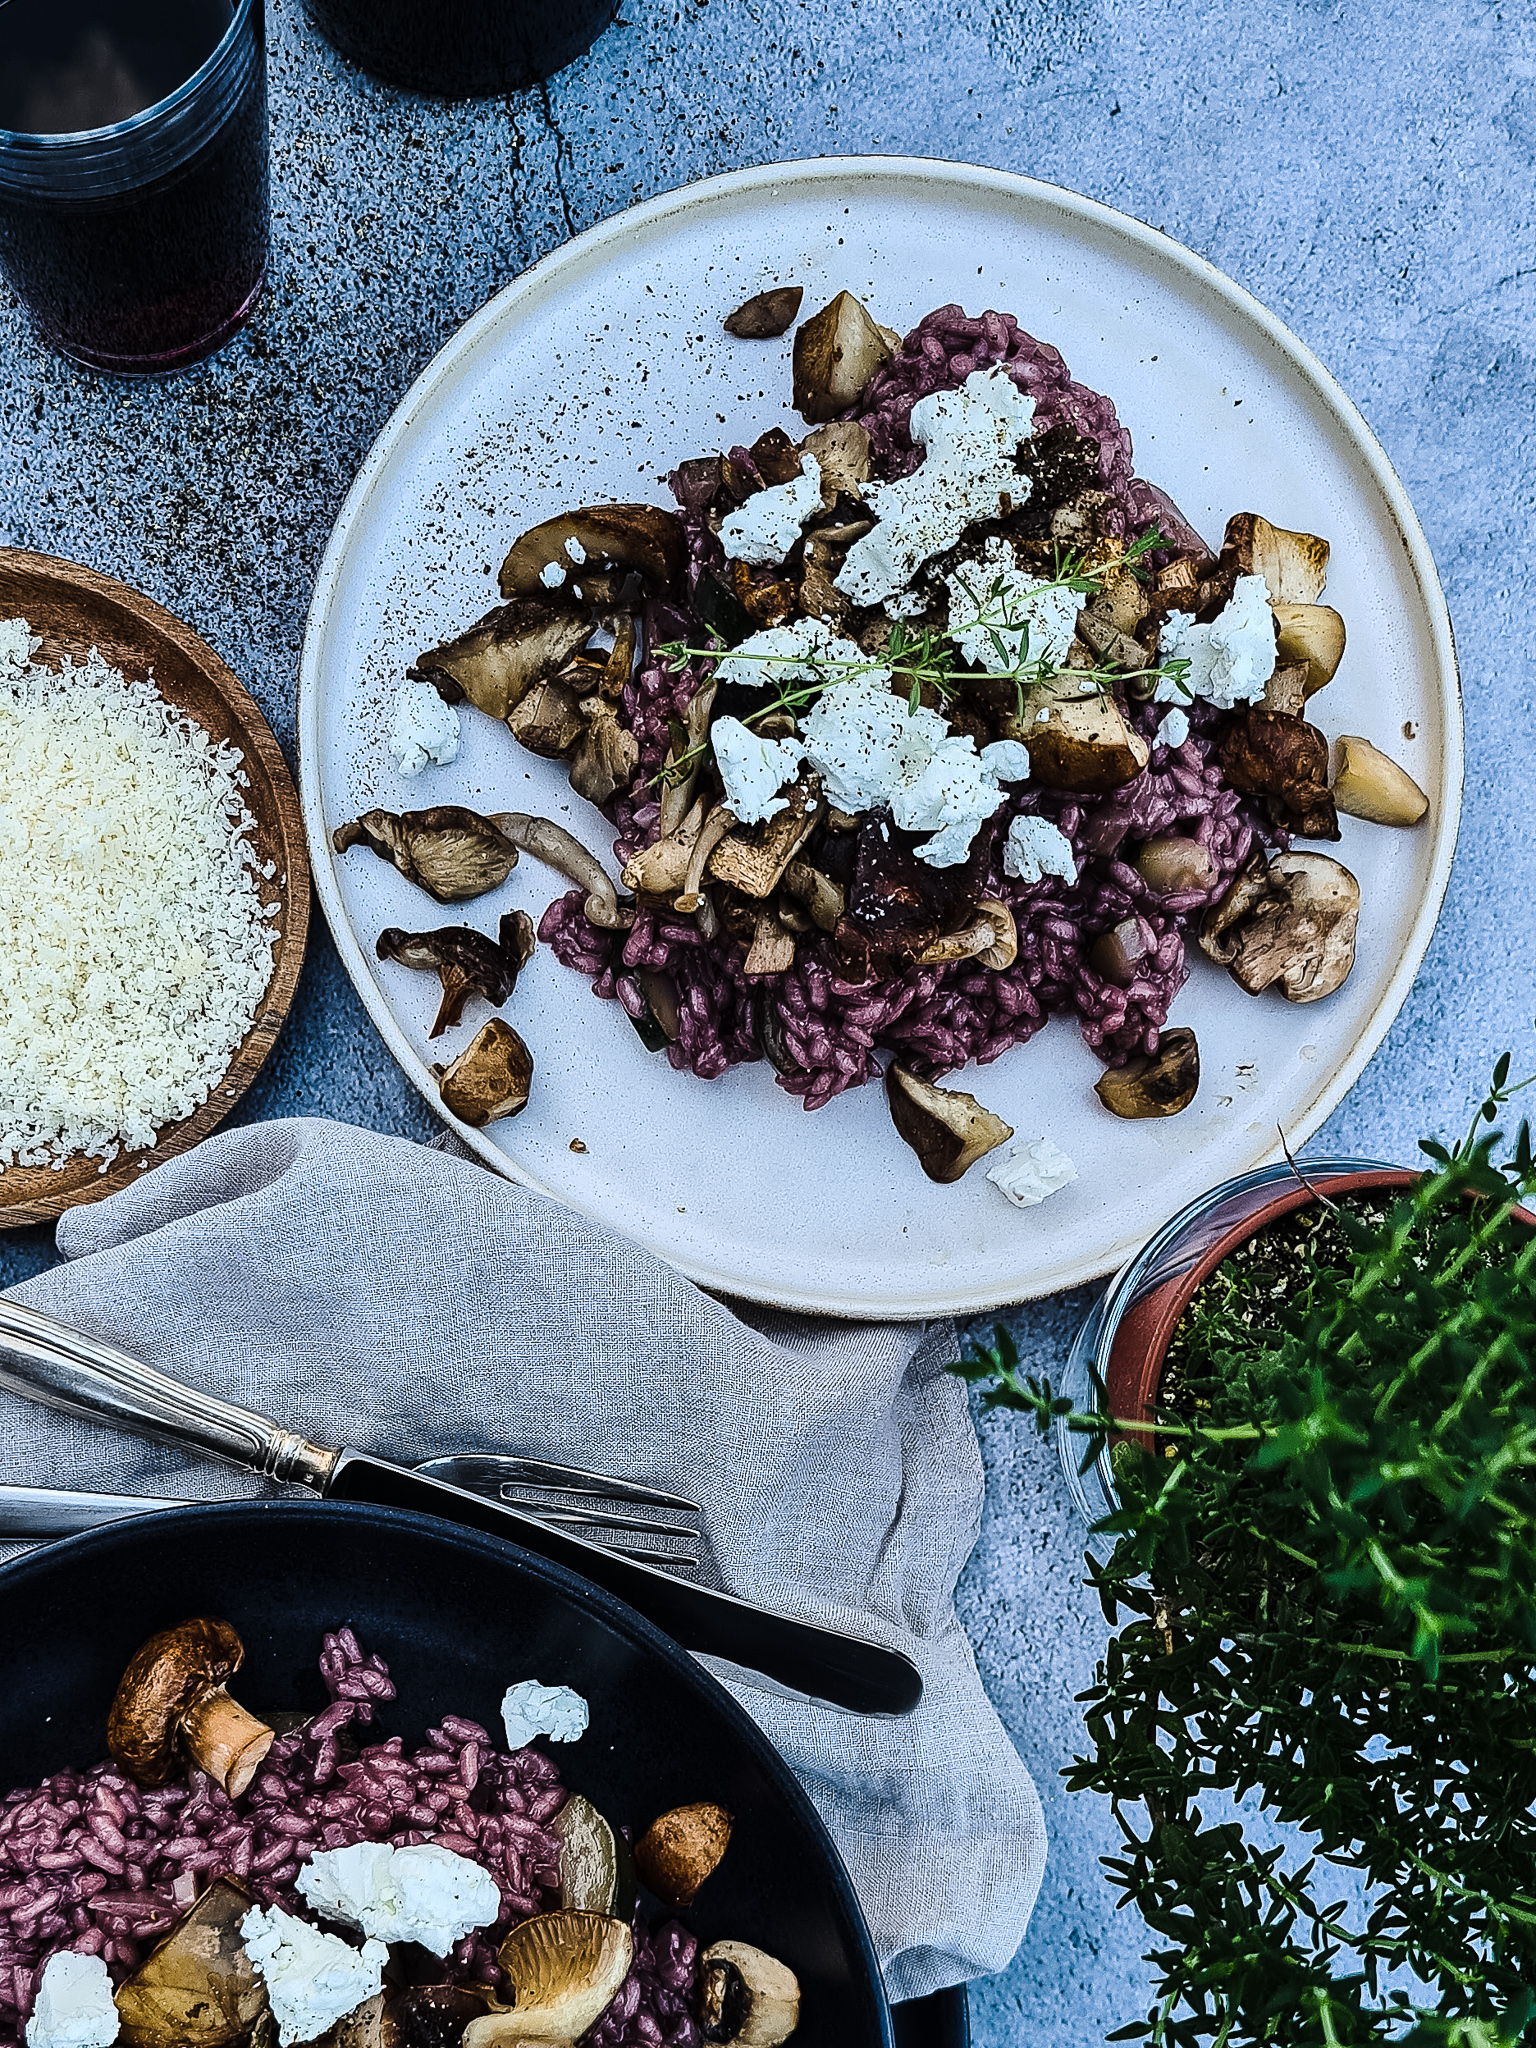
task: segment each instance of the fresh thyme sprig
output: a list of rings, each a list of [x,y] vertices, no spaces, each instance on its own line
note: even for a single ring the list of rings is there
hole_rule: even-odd
[[[928,690],[947,701],[959,696],[961,684],[975,682],[1014,687],[1015,716],[1022,720],[1026,695],[1045,682],[1069,675],[1076,695],[1101,695],[1117,684],[1143,684],[1148,696],[1160,681],[1183,687],[1190,663],[1182,659],[1135,669],[1067,668],[1031,651],[1029,607],[1058,590],[1087,597],[1100,593],[1110,572],[1127,567],[1135,573],[1148,554],[1163,541],[1155,525],[1111,560],[1091,568],[1082,555],[1059,556],[1055,576],[1030,588],[1017,602],[1010,594],[1006,574],[998,574],[981,597],[958,577],[978,614],[961,632],[985,635],[1000,666],[978,669],[959,667],[954,637],[928,625],[915,631],[900,619],[892,625],[882,650],[859,658],[810,656],[795,665],[811,669],[811,676],[779,681],[774,697],[741,720],[753,729],[780,715],[792,717],[834,685],[871,674],[907,683],[909,714],[915,714]],[[795,657],[728,649],[721,643],[699,649],[680,640],[662,644],[655,651],[670,673],[679,673],[692,662],[731,659],[786,667]],[[651,781],[666,786],[684,782],[710,748],[707,738],[671,757]]]

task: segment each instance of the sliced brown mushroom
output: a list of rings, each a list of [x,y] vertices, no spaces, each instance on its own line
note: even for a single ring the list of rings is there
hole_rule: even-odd
[[[1147,593],[1139,577],[1130,569],[1112,565],[1101,573],[1099,591],[1084,604],[1080,618],[1089,617],[1099,620],[1120,634],[1133,637],[1147,617],[1151,608]]]
[[[1388,826],[1409,827],[1420,823],[1429,810],[1429,797],[1406,771],[1361,737],[1344,735],[1338,739],[1336,769],[1331,795],[1338,809],[1348,815]]]
[[[1137,853],[1134,864],[1138,873],[1148,886],[1165,895],[1210,889],[1218,876],[1217,865],[1209,850],[1196,839],[1179,836],[1161,836],[1145,841]]]
[[[1307,695],[1306,686],[1308,671],[1305,661],[1278,663],[1265,683],[1261,704],[1263,710],[1299,719],[1303,716]]]
[[[700,1957],[699,2018],[704,2040],[721,2048],[776,2048],[794,2032],[799,2019],[800,1987],[794,1973],[772,1956],[745,1943],[729,1940],[714,1942]]]
[[[1129,672],[1142,671],[1147,665],[1146,652],[1138,641],[1116,626],[1110,617],[1085,607],[1078,617],[1076,628],[1077,637],[1094,653],[1099,666]]]
[[[245,1950],[240,1927],[253,1902],[249,1892],[228,1877],[217,1879],[117,1990],[115,2000],[127,2048],[227,2048],[246,2039],[268,2005],[264,1983]]]
[[[895,343],[878,327],[860,301],[845,290],[797,329],[793,349],[793,404],[803,417],[814,422],[831,420],[855,404],[874,371],[894,353]]]
[[[633,922],[633,906],[620,905],[614,884],[598,860],[571,833],[547,819],[528,814],[497,814],[494,821],[513,845],[566,876],[568,880],[587,891],[584,909],[588,922],[605,930],[628,928]]]
[[[999,970],[1012,966],[1017,954],[1017,930],[1013,915],[1006,905],[995,899],[982,899],[977,904],[968,923],[958,931],[941,936],[930,943],[919,956],[918,965],[932,965],[975,958],[981,965]]]
[[[1156,937],[1147,921],[1136,914],[1132,914],[1098,937],[1088,952],[1088,963],[1106,980],[1118,986],[1128,988],[1136,981],[1148,957],[1156,952]]]
[[[858,498],[871,473],[871,442],[869,432],[857,422],[832,420],[814,429],[800,444],[800,452],[814,457],[819,465],[824,502],[831,507],[840,495]]]
[[[559,1873],[561,1907],[610,1915],[627,1923],[633,1914],[635,1882],[632,1854],[623,1835],[616,1832],[592,1803],[579,1794],[573,1795],[548,1826],[560,1842]]]
[[[748,976],[784,974],[793,967],[796,949],[796,937],[773,908],[765,906],[758,912],[751,944],[744,966],[744,971]]]
[[[758,827],[730,831],[709,855],[707,873],[754,898],[767,898],[778,884],[787,867],[814,830],[823,807],[816,777],[804,773],[784,790],[788,806]]]
[[[108,1717],[107,1740],[110,1756],[141,1786],[162,1785],[184,1767],[188,1756],[233,1798],[245,1792],[272,1742],[273,1730],[250,1714],[229,1695],[226,1684],[243,1662],[243,1645],[231,1624],[213,1617],[193,1618],[148,1639],[132,1657],[119,1685]]]
[[[1031,780],[1044,786],[1084,793],[1101,793],[1125,785],[1143,771],[1150,757],[1150,744],[1129,726],[1113,696],[1075,683],[1071,671],[1062,671],[1033,686],[1024,695],[1022,716],[1002,721],[1003,737],[1019,740],[1029,749]]]
[[[1316,604],[1273,603],[1277,633],[1277,662],[1306,664],[1305,697],[1312,696],[1332,679],[1342,660],[1346,642],[1346,628],[1340,613],[1330,607]]]
[[[444,805],[421,811],[395,814],[378,808],[334,830],[331,841],[338,854],[363,844],[440,903],[466,902],[502,885],[517,862],[518,850],[492,820],[462,806]]]
[[[899,1134],[914,1149],[927,1177],[944,1185],[959,1180],[974,1162],[1011,1138],[1014,1130],[967,1092],[943,1089],[921,1080],[894,1062],[886,1070],[885,1083],[890,1112]]]
[[[376,942],[376,956],[419,971],[436,971],[443,989],[442,1001],[428,1036],[434,1039],[459,1022],[471,996],[478,995],[497,1009],[511,997],[519,972],[535,948],[535,934],[527,912],[515,911],[502,916],[496,941],[469,927],[448,927],[414,934],[395,927],[384,928]]]
[[[724,318],[722,324],[726,332],[737,338],[758,339],[777,338],[787,331],[798,315],[804,294],[803,287],[791,286],[769,289],[754,295]]]
[[[1321,732],[1303,719],[1250,706],[1230,717],[1217,738],[1213,752],[1231,788],[1268,798],[1273,819],[1279,828],[1306,836],[1337,840],[1340,836],[1334,802],[1327,787],[1328,744]]]
[[[502,2044],[534,2041],[572,2043],[594,2025],[613,2000],[628,1973],[633,1955],[633,1933],[621,1920],[596,1913],[564,1909],[527,1918],[511,1930],[500,1948],[498,1960],[508,1979],[513,2009],[490,2012],[470,2022],[463,2035],[463,2048],[502,2048]]]
[[[569,682],[559,678],[534,685],[508,714],[506,723],[514,738],[528,750],[544,758],[563,758],[572,753],[586,733],[587,721],[580,708],[580,700]]]
[[[518,1114],[526,1105],[531,1091],[534,1060],[522,1037],[501,1018],[489,1019],[466,1048],[448,1066],[437,1068],[440,1094],[446,1108],[465,1123],[478,1127]]]
[[[652,595],[674,596],[687,554],[682,526],[674,514],[659,507],[641,504],[610,504],[580,508],[545,521],[523,534],[511,548],[500,570],[500,588],[504,598],[527,597],[547,588],[544,579],[552,563],[559,567],[566,581],[591,595],[594,573],[618,568],[638,573]]]
[[[665,1904],[676,1909],[687,1905],[720,1862],[728,1846],[732,1829],[732,1815],[716,1802],[696,1802],[670,1810],[657,1818],[634,1845],[634,1862],[639,1879]]]
[[[445,696],[444,683],[476,708],[502,721],[534,685],[555,675],[591,635],[590,617],[570,599],[540,592],[498,607],[457,637],[420,655],[408,673],[417,679],[435,683]]]
[[[1205,914],[1199,943],[1210,958],[1225,966],[1246,992],[1256,995],[1275,985],[1292,1002],[1313,1002],[1331,993],[1344,982],[1353,963],[1361,893],[1356,878],[1333,858],[1313,853],[1280,853],[1266,860],[1262,851],[1255,854],[1218,904]]]
[[[614,707],[599,694],[583,699],[579,707],[587,722],[570,767],[569,781],[577,793],[599,807],[620,790],[629,788],[639,762],[639,745],[633,733],[619,723]]]
[[[813,922],[824,931],[834,931],[840,918],[845,915],[847,906],[846,891],[810,863],[792,859],[786,867],[780,881],[780,889],[805,905]]]
[[[1108,1070],[1095,1086],[1095,1093],[1110,1112],[1124,1119],[1162,1118],[1182,1112],[1194,1098],[1199,1086],[1200,1070],[1198,1045],[1194,1032],[1184,1026],[1161,1032],[1157,1052],[1131,1060],[1124,1067]]]
[[[1256,513],[1238,513],[1228,519],[1220,561],[1234,565],[1237,574],[1262,576],[1271,604],[1312,605],[1325,586],[1330,550],[1329,543],[1318,536],[1277,527]]]

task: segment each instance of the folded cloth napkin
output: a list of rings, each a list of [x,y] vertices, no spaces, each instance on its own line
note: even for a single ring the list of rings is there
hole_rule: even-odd
[[[224,1132],[103,1203],[69,1211],[57,1230],[63,1265],[15,1290],[16,1299],[324,1441],[412,1460],[463,1448],[508,1449],[641,1479],[703,1502],[712,1557],[730,1591],[901,1649],[922,1669],[924,1702],[909,1718],[876,1721],[813,1705],[729,1666],[713,1668],[795,1768],[836,1839],[863,1904],[892,1997],[908,1998],[1006,1966],[1022,1937],[1041,1877],[1046,1843],[1038,1795],[987,1698],[952,1604],[955,1584],[978,1532],[984,1477],[962,1385],[942,1369],[953,1353],[953,1328],[830,1324],[722,1305],[639,1247],[619,1241],[543,1197],[445,1153],[320,1120],[295,1119]],[[232,1473],[0,1393],[4,1478],[23,1482],[210,1498],[262,1490]]]

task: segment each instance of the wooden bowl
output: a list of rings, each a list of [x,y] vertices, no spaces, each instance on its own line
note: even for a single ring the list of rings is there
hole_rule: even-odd
[[[37,553],[0,548],[0,618],[24,617],[43,645],[36,659],[56,668],[66,654],[82,660],[93,648],[131,680],[150,678],[166,702],[242,752],[248,784],[244,798],[256,824],[250,840],[260,865],[273,864],[272,880],[256,879],[264,902],[278,909],[272,974],[252,1024],[221,1081],[194,1115],[162,1128],[152,1149],[120,1153],[103,1174],[100,1160],[76,1155],[61,1168],[0,1168],[0,1230],[51,1221],[76,1204],[97,1200],[141,1178],[145,1171],[187,1150],[216,1128],[254,1080],[291,1007],[301,967],[309,918],[310,882],[298,796],[276,740],[252,697],[219,658],[190,628],[150,599],[111,578],[68,561]]]

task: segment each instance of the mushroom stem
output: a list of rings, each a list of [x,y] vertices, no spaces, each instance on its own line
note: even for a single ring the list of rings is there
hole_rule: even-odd
[[[682,893],[676,898],[675,909],[684,915],[696,913],[700,904],[702,883],[706,864],[715,847],[736,824],[735,816],[728,807],[719,804],[705,821],[693,846]]]
[[[633,923],[634,907],[619,904],[616,887],[596,857],[569,832],[549,820],[529,814],[497,814],[492,820],[512,843],[588,891],[584,909],[589,923],[607,930],[626,929]]]
[[[1017,932],[1014,919],[1007,906],[993,899],[983,899],[978,905],[972,923],[957,932],[945,935],[931,942],[919,957],[919,965],[935,965],[979,957],[983,964],[998,969],[1012,965],[1017,953]]]
[[[195,1762],[224,1788],[230,1798],[238,1798],[247,1790],[274,1739],[274,1731],[245,1710],[222,1686],[212,1689],[193,1702],[182,1722],[182,1737]]]

